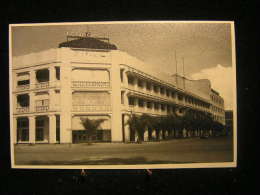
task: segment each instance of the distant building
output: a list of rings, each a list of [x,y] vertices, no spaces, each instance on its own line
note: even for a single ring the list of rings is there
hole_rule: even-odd
[[[226,110],[225,113],[225,120],[226,132],[228,135],[232,135],[233,133],[233,111],[231,110]]]
[[[209,80],[190,80],[179,75],[167,75],[157,72],[153,72],[141,61],[118,49],[105,38],[81,37],[67,37],[74,39],[59,44],[58,48],[12,58],[12,78],[13,84],[12,88],[13,108],[13,139],[15,143],[74,143],[86,140],[80,118],[85,117],[92,119],[105,119],[95,138],[98,141],[128,141],[130,137],[130,130],[126,124],[130,114],[139,114],[146,113],[152,115],[166,115],[173,112],[180,113],[187,108],[212,114],[214,119],[225,124],[224,99],[212,88]]]

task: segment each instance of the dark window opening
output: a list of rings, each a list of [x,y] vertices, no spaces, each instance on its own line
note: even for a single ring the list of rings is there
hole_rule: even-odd
[[[60,80],[60,67],[55,67],[56,77],[57,80]]]
[[[44,139],[44,124],[45,122],[44,118],[37,118],[36,121],[36,141],[43,141]]]
[[[29,107],[30,98],[28,94],[21,94],[23,95],[18,95],[17,98],[17,102],[19,107]]]
[[[30,80],[21,80],[17,82],[18,87],[19,86],[24,85],[29,85],[30,84]]]
[[[165,105],[163,104],[161,104],[161,110],[164,111],[165,109]]]
[[[152,105],[151,107],[151,102],[147,102],[147,108],[151,109]]]
[[[142,80],[138,79],[138,87],[143,88],[143,84],[144,85]]]
[[[147,82],[146,85],[146,89],[150,91],[151,89],[151,83]]]
[[[29,141],[29,122],[28,118],[18,118],[17,121],[17,141]]]
[[[158,86],[154,86],[154,92],[158,93],[159,89],[158,90]]]
[[[59,142],[60,142],[60,115],[56,115],[56,141]]]
[[[144,101],[142,99],[138,99],[138,106],[140,107],[144,107]]]
[[[135,104],[135,99],[132,97],[130,97],[128,98],[129,104],[130,105],[134,106]]]
[[[166,95],[168,98],[170,93],[169,90],[166,90]]]
[[[154,109],[157,110],[159,109],[159,104],[158,103],[154,103]]]
[[[134,77],[129,75],[128,76],[128,84],[134,85]]]
[[[49,70],[47,69],[41,69],[43,70],[38,70],[36,73],[36,78],[38,82],[48,82],[49,80]]]
[[[163,94],[165,93],[165,91],[163,87],[160,88],[160,93]]]

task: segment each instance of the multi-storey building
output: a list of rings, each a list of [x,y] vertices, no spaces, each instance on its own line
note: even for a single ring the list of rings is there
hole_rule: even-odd
[[[225,117],[226,133],[228,135],[233,135],[233,110],[226,110],[225,113]]]
[[[187,108],[214,114],[214,119],[223,122],[224,118],[224,102],[217,92],[211,89],[210,80],[190,80],[179,75],[169,75],[151,71],[148,65],[120,50],[106,39],[87,37],[72,37],[77,38],[60,44],[58,48],[12,58],[12,66],[13,130],[13,143],[72,143],[84,140],[84,129],[80,119],[86,117],[93,119],[105,119],[95,138],[100,141],[127,141],[131,138],[127,121],[130,115],[145,113],[152,115],[166,115],[173,112],[180,114]]]

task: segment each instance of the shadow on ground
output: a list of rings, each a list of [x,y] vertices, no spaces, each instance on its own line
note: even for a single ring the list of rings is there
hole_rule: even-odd
[[[68,162],[60,161],[49,161],[44,163],[41,161],[31,161],[28,163],[25,164],[27,165],[69,165],[127,165],[146,164],[175,164],[188,163],[186,162],[167,161],[154,160],[154,161],[149,160],[149,162],[146,158],[142,157],[136,157],[134,158],[109,158],[98,160],[94,160],[88,161],[84,160],[72,161]],[[191,163],[193,162],[188,162]]]

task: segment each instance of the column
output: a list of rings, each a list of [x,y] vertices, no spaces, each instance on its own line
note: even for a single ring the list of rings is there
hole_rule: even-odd
[[[56,102],[55,99],[56,98],[54,89],[49,89],[49,109],[50,111],[54,111],[55,109],[55,104],[54,103]]]
[[[33,69],[31,72],[30,70],[30,89],[34,89],[35,88],[36,80],[36,73]]]
[[[143,100],[144,111],[146,112],[147,110],[147,100]]]
[[[52,115],[49,115],[49,143],[56,143],[56,116],[54,114],[50,114]]]
[[[138,78],[134,76],[134,89],[137,90],[138,90]]]
[[[129,115],[126,114],[124,115],[125,119],[124,117],[125,124],[124,124],[125,126],[124,130],[125,128],[125,142],[129,142],[130,140],[130,127],[127,123],[129,119]]]
[[[13,106],[12,104],[13,108],[13,113],[14,113],[18,112],[16,111],[17,107],[17,95],[16,94],[12,94]]]
[[[50,86],[54,86],[54,84],[56,80],[56,71],[54,66],[53,66],[49,68],[49,84]]]
[[[29,143],[35,143],[35,136],[36,130],[35,117],[33,116],[29,116]]]
[[[144,134],[144,141],[148,141],[148,128],[146,126]]]
[[[12,133],[12,139],[13,137],[12,143],[15,144],[17,143],[17,117],[13,117]]]
[[[127,91],[125,91],[124,96],[124,102],[125,106],[127,106],[128,108],[129,105],[127,93]]]
[[[35,112],[36,111],[35,108],[36,104],[35,106],[35,96],[34,92],[30,92],[29,95],[30,99],[29,97],[30,101],[29,106],[30,112]]]

